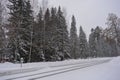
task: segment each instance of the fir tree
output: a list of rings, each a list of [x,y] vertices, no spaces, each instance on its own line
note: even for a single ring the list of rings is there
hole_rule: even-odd
[[[51,47],[50,43],[51,45],[50,37],[51,39],[51,33],[50,20],[50,12],[48,8],[45,13],[44,19],[45,25],[44,24],[45,29],[45,33],[44,38],[45,36],[45,42],[44,46],[45,50],[45,55],[44,53],[46,61],[50,61],[51,59],[51,55],[52,55],[50,47]]]
[[[57,50],[57,55],[59,55],[61,61],[62,60],[66,58],[69,58],[70,57],[69,52],[69,41],[67,27],[66,21],[64,16],[63,15],[63,11],[62,13],[60,6],[57,13],[57,21],[56,19],[57,23],[56,21],[57,25],[57,32],[56,36],[57,34],[56,38],[56,42],[57,48],[56,46]]]
[[[39,62],[40,61],[44,61],[45,57],[44,59],[44,52],[43,54],[44,50],[43,47],[44,43],[43,45],[44,41],[44,31],[43,18],[43,13],[41,7],[40,10],[37,16],[37,21],[35,26],[34,24],[34,31],[33,29],[34,33],[33,43],[35,46],[34,50],[35,49],[36,49],[36,53],[38,53],[38,55],[36,55],[40,58],[37,58]]]
[[[56,38],[57,34],[56,36],[57,32],[57,22],[56,24],[57,17],[56,8],[51,8],[51,14],[50,27],[51,27],[50,30],[51,31],[50,34],[51,34],[50,43],[51,52],[52,54],[51,53],[52,61],[60,60],[57,58],[60,57],[56,54],[57,52],[57,47],[56,49],[57,46],[55,42],[56,40]]]
[[[10,17],[9,19],[10,25],[12,28],[9,32],[13,34],[14,35],[10,35],[11,44],[14,46],[14,52],[12,53],[15,53],[15,60],[20,60],[21,57],[23,57],[25,62],[27,62],[30,57],[29,56],[31,55],[31,51],[30,49],[32,44],[31,43],[31,38],[32,32],[31,34],[32,28],[32,26],[33,20],[31,6],[29,1],[21,0],[15,1],[17,0],[9,0],[11,3],[11,5],[9,5],[10,13]]]
[[[77,46],[78,42],[77,44],[78,39],[77,36],[76,23],[75,18],[76,17],[72,16],[72,19],[70,33],[70,39],[71,47],[70,45],[71,52],[70,50],[71,57],[76,59],[78,57],[77,50]]]
[[[88,46],[87,42],[86,35],[83,30],[81,26],[80,27],[80,32],[79,37],[79,41],[80,47],[79,45],[80,53],[80,58],[87,58],[88,56]]]
[[[4,42],[5,38],[4,31],[1,25],[0,28],[0,63],[2,61],[5,56],[4,52],[5,46]]]
[[[95,39],[94,29],[91,29],[91,34],[89,36],[89,42],[90,54],[91,57],[96,57],[97,56],[97,52]]]

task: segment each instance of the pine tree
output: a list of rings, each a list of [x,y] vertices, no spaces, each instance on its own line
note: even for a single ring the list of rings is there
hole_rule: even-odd
[[[102,31],[98,25],[95,29],[94,33],[95,37],[96,48],[96,52],[97,52],[96,56],[99,57],[103,56],[103,49],[102,38],[101,33]]]
[[[45,55],[44,53],[46,61],[50,61],[52,57],[50,56],[52,55],[51,50],[51,41],[50,40],[51,36],[51,32],[50,19],[50,12],[48,8],[45,13],[44,20],[45,24],[44,28],[45,26],[45,33],[44,38],[45,36],[45,42],[44,46],[45,50]]]
[[[109,44],[106,38],[102,32],[101,39],[100,37],[101,43],[99,44],[103,46],[101,46],[102,51],[100,52],[103,54],[99,57],[109,57],[111,54],[111,49]]]
[[[5,46],[4,42],[5,38],[4,31],[1,25],[0,28],[0,63],[2,61],[5,56],[4,52]]]
[[[97,52],[95,39],[94,29],[91,29],[91,34],[89,36],[89,42],[90,54],[91,57],[96,57],[97,56]]]
[[[80,42],[79,40],[80,48],[79,46],[80,52],[80,58],[87,58],[88,56],[88,46],[87,42],[86,35],[81,26],[80,27],[80,31],[79,38]]]
[[[58,59],[59,57],[57,53],[57,47],[56,49],[57,46],[55,42],[56,42],[56,38],[57,34],[56,36],[57,32],[57,22],[56,24],[57,16],[57,12],[56,14],[57,9],[55,8],[51,8],[51,14],[50,27],[51,27],[50,30],[51,31],[50,34],[51,34],[50,43],[51,52],[52,54],[51,53],[52,61],[60,60]]]
[[[76,17],[72,16],[72,19],[70,33],[70,39],[71,47],[70,45],[71,52],[70,50],[71,57],[76,59],[79,55],[77,53],[77,46],[78,42],[77,44],[78,40],[76,27],[76,23],[75,18]]]
[[[2,15],[3,13],[3,8],[1,2],[0,0],[0,63],[5,56],[6,56],[4,52],[5,50],[5,33],[3,23],[3,19]]]
[[[62,13],[60,6],[57,13],[57,18],[56,22],[57,24],[57,34],[55,35],[57,35],[55,39],[56,39],[56,43],[57,47],[56,46],[57,52],[57,54],[60,58],[60,60],[64,60],[65,58],[69,58],[70,57],[69,52],[69,41],[67,27],[66,21],[64,16],[63,15],[63,11]]]
[[[9,14],[11,15],[9,19],[10,24],[8,25],[12,28],[9,28],[9,36],[8,34],[9,38],[9,46],[10,46],[13,48],[10,50],[14,52],[12,53],[14,57],[15,62],[17,60],[18,50],[18,38],[17,40],[18,36],[18,32],[16,32],[16,31],[18,27],[18,23],[19,19],[16,19],[19,17],[18,14],[18,5],[17,4],[18,2],[14,0],[9,0],[9,2],[13,3],[10,5],[8,5],[9,10],[10,8],[10,13]],[[16,13],[15,14],[15,12],[16,12]],[[16,17],[15,16],[16,14]]]
[[[0,3],[0,63],[3,59],[3,57],[5,57],[4,51],[5,49],[5,36],[3,27],[2,22],[2,16],[3,10],[1,2]]]
[[[1,30],[2,32],[2,24],[1,26],[2,22],[2,10],[1,1],[0,4],[0,40],[2,35]],[[0,47],[0,53],[1,51],[0,56],[0,63],[2,60],[2,51],[1,53],[2,48]],[[2,44],[2,40],[1,40],[0,41],[0,45]]]
[[[23,26],[24,30],[25,35],[24,33],[23,35],[23,40],[25,45],[26,43],[26,47],[24,44],[23,46],[25,51],[26,50],[28,53],[28,60],[26,61],[31,62],[31,56],[32,52],[33,48],[32,50],[33,44],[33,27],[34,21],[32,8],[29,0],[27,1],[26,2],[25,14],[26,14],[24,17],[24,28]],[[26,55],[26,57],[27,57],[27,56]]]
[[[2,23],[2,16],[3,10],[1,2],[0,3],[0,26]]]
[[[37,21],[35,25],[34,26],[34,31],[33,29],[34,33],[33,37],[34,35],[33,41],[34,47],[35,45],[34,49],[36,49],[35,53],[34,54],[38,53],[38,55],[35,55],[39,57],[35,60],[39,61],[44,61],[45,57],[44,59],[44,55],[43,51],[44,53],[43,47],[44,43],[43,45],[44,41],[44,31],[43,18],[43,13],[41,7],[40,10],[37,16]],[[38,59],[39,60],[37,60],[37,59]]]
[[[32,26],[33,20],[31,6],[29,1],[23,0],[17,0],[19,1],[13,0],[9,0],[10,3],[11,1],[11,5],[9,5],[10,13],[10,19],[9,17],[10,26],[12,27],[9,32],[13,35],[10,35],[11,44],[13,47],[15,60],[20,60],[21,57],[23,57],[25,62],[30,61],[29,57],[31,54],[31,44],[32,46],[31,41],[32,43],[31,39],[32,41],[31,36],[32,38],[31,34],[32,36]]]

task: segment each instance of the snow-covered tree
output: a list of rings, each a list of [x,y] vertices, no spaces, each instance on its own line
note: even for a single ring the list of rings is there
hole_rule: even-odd
[[[107,23],[106,23],[108,27],[105,29],[105,36],[107,36],[108,40],[111,41],[110,44],[112,48],[114,46],[114,48],[111,49],[114,49],[112,52],[115,52],[114,54],[112,53],[115,56],[115,55],[118,55],[118,50],[117,50],[120,43],[119,43],[119,33],[120,33],[120,31],[119,31],[119,18],[115,14],[111,13],[108,15],[108,18],[107,18]],[[114,45],[112,46],[112,44]],[[114,50],[116,50],[114,51]],[[116,51],[116,52],[115,51]]]
[[[1,2],[0,3],[0,26],[2,23],[2,14],[3,10]]]
[[[92,27],[91,32],[91,34],[89,36],[89,42],[90,54],[88,54],[92,57],[96,57],[97,56],[97,52],[95,39],[94,29]]]
[[[23,38],[22,37],[23,40],[25,45],[21,46],[24,47],[24,50],[26,50],[28,53],[29,56],[28,56],[28,60],[26,61],[31,62],[31,54],[32,54],[32,51],[33,49],[32,48],[33,47],[33,24],[34,24],[34,17],[33,17],[33,11],[32,11],[32,7],[31,7],[30,1],[28,0],[28,1],[26,1],[25,12],[26,15],[24,16],[24,18],[23,18],[24,20],[23,20],[24,22],[23,23],[24,23],[24,27],[23,28],[24,28],[24,34],[23,34]],[[27,50],[26,48],[28,48]],[[25,46],[26,45],[26,46]],[[26,57],[27,57],[27,56]]]
[[[102,53],[106,51],[107,50],[103,47],[105,47],[105,43],[104,38],[102,35],[102,30],[98,25],[96,28],[91,30],[91,33],[89,37],[89,43],[90,53],[91,57],[100,57],[104,56],[105,53]],[[107,49],[107,46],[106,47]],[[105,50],[104,51],[104,49],[105,49]]]
[[[57,20],[56,21],[57,25],[56,29],[57,27],[57,32],[56,36],[57,34],[56,38],[56,42],[57,48],[56,46],[57,50],[57,54],[59,55],[60,59],[61,60],[66,59],[64,58],[70,57],[69,52],[69,42],[68,33],[66,21],[64,16],[63,15],[63,11],[62,13],[60,6],[57,13]]]
[[[1,63],[2,59],[4,56],[3,52],[5,44],[4,43],[4,37],[5,39],[4,31],[2,25],[2,14],[3,10],[1,2],[0,3],[0,61]]]
[[[9,24],[11,28],[9,28],[9,32],[11,33],[10,38],[11,42],[10,42],[12,46],[15,46],[13,47],[14,53],[13,51],[15,59],[15,60],[19,60],[21,56],[22,57],[23,57],[25,62],[30,61],[31,49],[32,45],[31,41],[32,43],[32,31],[33,27],[32,29],[33,25],[32,27],[33,19],[32,12],[30,2],[26,0],[17,0],[19,1],[14,0],[10,0],[8,1],[12,3],[9,5],[10,13]]]
[[[2,60],[1,59],[5,58],[3,59],[7,58],[8,59],[9,54],[6,52],[7,48],[7,44],[6,33],[7,29],[6,31],[6,25],[3,23],[5,23],[4,20],[4,14],[3,16],[4,12],[5,7],[4,9],[2,2],[3,4],[3,1],[0,1],[0,63]]]
[[[43,50],[44,44],[44,30],[43,19],[43,15],[41,7],[37,16],[37,21],[35,26],[34,24],[34,33],[33,37],[34,35],[33,40],[33,44],[35,45],[35,49],[34,47],[35,51],[36,49],[35,54],[38,53],[38,55],[36,56],[40,57],[35,60],[39,61],[43,61],[44,59],[44,53],[43,55],[44,48]]]
[[[44,48],[45,52],[44,56],[45,54],[45,59],[48,61],[52,60],[51,59],[51,53],[52,55],[51,51],[51,47],[50,49],[51,45],[51,41],[50,40],[52,36],[51,33],[50,19],[50,10],[48,8],[45,13],[44,19],[45,21],[44,20],[45,24],[44,26],[45,28],[45,33],[44,38],[45,36],[45,41]]]
[[[76,57],[77,59],[79,55],[77,53],[77,49],[78,39],[76,25],[76,21],[74,16],[72,16],[72,19],[70,33],[70,48],[71,50],[70,51],[71,57],[76,59]]]
[[[80,25],[80,29],[79,40],[79,48],[80,54],[79,52],[80,58],[87,58],[88,56],[88,46],[87,42],[86,35],[81,26]]]

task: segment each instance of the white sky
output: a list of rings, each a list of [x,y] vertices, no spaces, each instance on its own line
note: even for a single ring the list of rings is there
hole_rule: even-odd
[[[78,32],[79,30],[79,26],[81,25],[86,33],[87,35],[88,36],[90,32],[91,28],[95,28],[96,26],[100,26],[104,28],[107,26],[105,25],[106,19],[108,15],[108,13],[114,13],[118,16],[120,17],[120,0],[48,0],[49,2],[49,6],[59,6],[59,5],[65,8],[67,12],[67,20],[69,20],[69,25],[71,22],[71,16],[74,14],[76,18],[77,26],[76,25]]]

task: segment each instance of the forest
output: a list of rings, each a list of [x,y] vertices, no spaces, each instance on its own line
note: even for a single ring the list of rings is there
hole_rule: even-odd
[[[107,18],[107,22],[104,23],[108,26],[104,29],[101,27],[96,25],[96,28],[92,28],[88,39],[86,36],[83,26],[80,26],[79,31],[79,35],[77,35],[76,20],[75,16],[74,15],[71,17],[71,21],[70,30],[68,30],[69,25],[67,24],[67,20],[64,15],[65,13],[61,6],[57,7],[52,7],[46,8],[41,6],[39,9],[39,13],[35,16],[33,15],[34,11],[31,4],[30,0],[8,0],[10,4],[7,5],[7,9],[10,11],[4,15],[8,15],[8,16],[7,20],[4,20],[3,14],[5,9],[2,5],[2,3],[0,0],[0,62],[8,61],[13,63],[20,62],[21,57],[22,58],[24,59],[24,63],[33,62],[40,62],[45,61],[43,62],[52,61],[62,61],[68,59],[84,59],[88,58],[105,57],[110,57],[119,56],[120,54],[120,19],[117,15],[113,13],[109,13]]]

